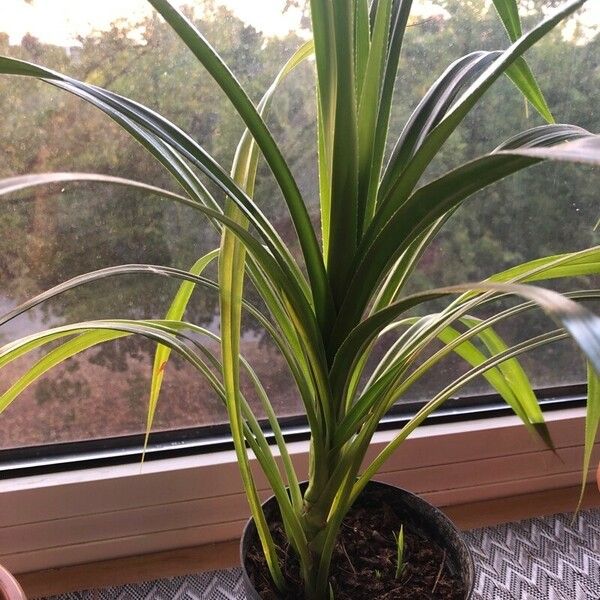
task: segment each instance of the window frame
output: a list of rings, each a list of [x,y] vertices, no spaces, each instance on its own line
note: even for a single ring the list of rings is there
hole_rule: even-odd
[[[155,455],[141,467],[138,461],[99,465],[50,473],[23,474],[0,481],[0,510],[4,517],[4,526],[0,531],[0,562],[16,573],[22,573],[220,542],[238,538],[249,514],[233,450],[222,449],[166,458]],[[385,465],[377,478],[407,488],[441,507],[447,507],[523,494],[567,488],[580,484],[585,410],[580,405],[585,396],[573,393],[570,398],[551,397],[546,400],[546,417],[556,448],[554,454],[529,435],[516,416],[483,411],[476,417],[466,419],[440,415],[440,420],[419,428]],[[371,459],[398,431],[398,421],[389,420],[375,436],[368,453]],[[289,442],[290,453],[299,473],[305,473],[308,465],[308,443],[305,439]],[[260,495],[265,499],[269,494],[266,482],[253,459]],[[594,448],[594,466],[600,458],[600,442]]]
[[[28,446],[20,448],[0,449],[0,478],[19,477],[78,469],[133,463],[145,462],[235,449],[226,423],[152,432],[148,446],[143,452],[144,433],[125,435],[95,439]],[[445,402],[443,406],[432,414],[422,426],[441,423],[449,423],[501,416],[512,415],[513,411],[496,392],[454,397]],[[536,393],[543,411],[584,407],[587,395],[586,383],[538,388]],[[381,420],[377,431],[400,429],[423,405],[423,401],[401,402]],[[308,441],[310,432],[304,415],[281,418],[281,426],[287,442]],[[275,445],[274,437],[265,420],[260,423],[270,444]]]

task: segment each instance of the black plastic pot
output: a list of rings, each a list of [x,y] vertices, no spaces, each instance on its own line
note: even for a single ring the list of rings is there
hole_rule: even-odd
[[[411,527],[426,537],[436,542],[446,553],[447,564],[453,573],[460,574],[465,590],[465,600],[471,599],[474,582],[474,566],[471,553],[460,533],[444,513],[421,498],[400,488],[376,481],[370,481],[362,494],[367,495],[376,493],[380,499],[385,501],[395,509],[398,514],[406,515],[406,521],[410,523]],[[242,568],[243,583],[248,600],[261,600],[250,579],[246,567],[247,550],[259,542],[255,524],[251,518],[245,526],[241,540],[240,549],[240,560]],[[277,506],[275,498],[271,497],[263,505],[266,517],[268,521],[277,513]]]

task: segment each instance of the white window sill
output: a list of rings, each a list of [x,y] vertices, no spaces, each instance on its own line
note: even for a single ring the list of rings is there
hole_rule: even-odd
[[[146,463],[141,471],[139,463],[19,478],[0,482],[0,513],[4,519],[0,531],[0,562],[17,573],[162,551],[238,538],[248,513],[233,452],[227,451]],[[581,481],[583,409],[552,411],[546,416],[556,448],[555,455],[529,436],[516,417],[502,417],[451,424],[432,425],[418,429],[385,466],[377,479],[399,485],[424,496],[438,506],[448,506],[573,486]],[[296,464],[302,473],[307,466],[307,443],[297,442],[289,445]],[[371,451],[373,455],[395,434],[392,430],[376,434]],[[593,466],[600,460],[600,444],[596,445]],[[267,496],[265,481],[259,477],[258,485]]]

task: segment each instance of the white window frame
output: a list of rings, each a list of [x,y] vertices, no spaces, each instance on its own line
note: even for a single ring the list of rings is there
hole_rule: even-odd
[[[0,482],[0,513],[3,519],[0,534],[0,562],[16,573],[21,573],[219,542],[238,538],[248,513],[233,450],[186,457],[152,461],[144,465],[130,464],[16,478]],[[556,455],[531,436],[514,415],[421,427],[384,466],[377,479],[405,487],[442,507],[574,486],[580,484],[584,422],[583,408],[549,411],[547,420],[556,449]],[[308,443],[304,442],[290,443],[290,450],[299,472],[306,472]],[[376,433],[369,453],[373,457],[394,434],[394,430]],[[265,479],[259,475],[257,481],[263,497],[268,495]],[[600,444],[596,444],[593,465],[600,459]]]

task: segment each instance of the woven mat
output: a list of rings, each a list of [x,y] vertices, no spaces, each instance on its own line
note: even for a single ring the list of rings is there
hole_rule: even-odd
[[[562,514],[466,532],[465,536],[472,548],[477,572],[474,600],[600,600],[600,510],[581,511],[574,524],[570,514]],[[242,591],[239,568],[129,585],[66,594],[46,600],[243,600],[245,596]]]

